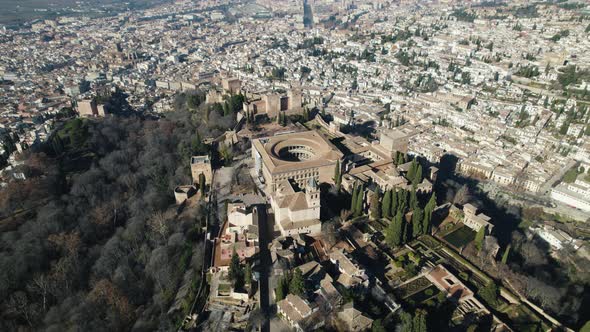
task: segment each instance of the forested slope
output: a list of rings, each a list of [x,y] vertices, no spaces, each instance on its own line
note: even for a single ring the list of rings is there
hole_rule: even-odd
[[[191,100],[192,112],[184,96],[178,102],[178,111],[160,120],[115,117],[93,120],[70,119],[51,141],[38,150],[25,154],[22,169],[27,176],[25,181],[14,181],[0,191],[0,215],[5,217],[0,223],[9,222],[9,227],[1,233],[0,250],[0,331],[14,331],[19,327],[36,330],[65,331],[173,330],[182,318],[181,314],[167,315],[185,272],[192,270],[197,276],[203,255],[201,227],[205,219],[204,205],[186,210],[177,216],[172,189],[177,185],[191,183],[188,159],[192,153],[207,151],[207,147],[199,141],[199,136],[217,134],[235,122],[233,118],[204,105],[193,96]],[[216,121],[201,121],[202,111],[208,109],[207,118]]]

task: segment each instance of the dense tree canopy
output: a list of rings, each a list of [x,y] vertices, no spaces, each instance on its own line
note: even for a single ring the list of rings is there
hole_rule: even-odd
[[[189,272],[198,279],[203,254],[200,230],[204,219],[204,207],[197,205],[178,214],[172,193],[175,185],[191,183],[188,161],[196,134],[213,135],[229,128],[235,120],[215,111],[208,113],[209,122],[202,121],[204,107],[199,105],[201,98],[180,96],[179,110],[160,120],[136,118],[107,118],[100,120],[70,120],[59,132],[59,145],[50,140],[40,151],[31,151],[24,157],[27,180],[11,183],[0,192],[0,213],[13,219],[12,227],[1,234],[0,251],[0,304],[2,308],[0,330],[10,331],[22,326],[45,330],[173,330],[182,316],[178,311],[168,316],[168,310],[175,302],[176,292]],[[182,309],[190,305],[190,299],[180,299]],[[191,288],[199,283],[193,278]]]

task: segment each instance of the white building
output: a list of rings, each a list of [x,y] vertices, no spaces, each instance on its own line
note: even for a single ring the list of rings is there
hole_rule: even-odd
[[[275,215],[275,221],[279,228],[283,236],[290,236],[298,234],[318,234],[321,232],[320,211],[320,192],[317,183],[314,178],[311,178],[308,183],[304,191],[296,191],[294,184],[287,180],[284,180],[278,183],[277,190],[271,197],[271,206]]]
[[[470,204],[465,204],[463,207],[463,211],[464,215],[463,224],[475,231],[479,231],[482,227],[486,228],[488,233],[491,233],[493,226],[490,222],[491,218],[483,213],[477,213],[477,208]]]
[[[590,183],[586,182],[582,180],[578,179],[573,183],[568,184],[566,183],[561,183],[551,190],[551,197],[555,200],[568,205],[575,208],[585,211],[590,212]]]
[[[230,203],[227,208],[228,224],[227,233],[233,232],[234,233],[241,233],[248,229],[250,225],[254,225],[252,211],[248,211],[244,203]]]
[[[312,308],[308,302],[302,298],[297,295],[288,294],[286,298],[282,300],[277,302],[277,312],[297,331],[303,331],[302,323],[311,316],[311,314],[318,308]]]
[[[554,248],[558,250],[563,248],[564,245],[568,244],[572,244],[577,249],[578,247],[574,245],[574,239],[568,234],[560,230],[555,229],[552,227],[545,226],[541,228],[531,228],[536,234],[548,243]]]
[[[341,249],[332,251],[329,255],[330,260],[337,268],[340,274],[337,280],[339,283],[348,288],[358,285],[368,286],[368,277],[363,269],[355,262]]]

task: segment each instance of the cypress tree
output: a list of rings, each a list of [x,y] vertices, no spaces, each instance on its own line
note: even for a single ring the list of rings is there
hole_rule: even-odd
[[[402,214],[402,221],[403,219],[402,228],[403,233],[402,236],[402,242],[404,243],[410,240],[411,240],[411,223],[407,222],[406,218],[404,214]]]
[[[422,166],[420,165],[418,165],[412,182],[413,182],[414,185],[417,185],[422,182]]]
[[[401,189],[398,193],[398,211],[399,211],[403,214],[408,210],[407,201],[407,192],[405,189]]]
[[[414,316],[412,324],[412,331],[415,332],[427,332],[426,317],[426,312],[423,310],[416,310],[415,316]]]
[[[275,293],[276,301],[278,302],[286,297],[286,295],[287,283],[286,276],[284,276],[279,278],[277,288],[276,286]]]
[[[388,227],[386,234],[388,237],[387,241],[390,246],[395,247],[400,246],[403,242],[403,218],[402,214],[398,212],[392,220]]]
[[[391,212],[390,214],[391,208],[391,191],[386,191],[382,200],[382,204],[381,213],[383,218],[387,218],[388,220],[391,216]]]
[[[414,158],[411,163],[407,173],[406,176],[407,179],[411,181],[414,179],[416,171],[417,165],[415,160]]]
[[[418,206],[418,200],[415,188],[413,187],[410,193],[410,210],[415,210]]]
[[[234,247],[229,267],[228,274],[228,278],[234,283],[234,287],[242,277],[243,271],[242,273],[242,268],[237,254],[235,249]]]
[[[354,215],[356,217],[361,216],[363,212],[364,190],[363,185],[360,185],[355,204],[355,208]]]
[[[413,317],[408,313],[404,311],[401,311],[399,315],[400,316],[401,324],[401,332],[414,332],[413,329]]]
[[[482,249],[483,243],[485,236],[486,227],[481,227],[476,234],[475,241],[475,245],[478,251],[479,251]]]
[[[224,116],[227,116],[231,114],[230,106],[227,101],[225,103],[224,101],[223,108],[223,112]]]
[[[418,207],[413,210],[412,219],[412,237],[416,237],[422,234],[423,234],[422,223],[423,213],[422,208]]]
[[[391,202],[390,215],[393,216],[397,213],[398,209],[398,202],[397,195],[397,191],[391,190]]]
[[[338,192],[340,192],[341,184],[341,171],[340,162],[338,159],[337,162],[335,166],[334,175],[334,179],[336,188]]]
[[[358,194],[358,187],[355,183],[354,187],[351,200],[350,211],[352,211],[354,213],[356,205],[356,202]]]
[[[422,228],[425,234],[429,234],[430,232],[431,225],[432,219],[432,214],[436,206],[436,197],[435,193],[433,193],[425,207],[424,211],[424,215]]]
[[[201,192],[201,197],[204,198],[206,187],[206,179],[204,174],[202,173],[200,173],[199,176],[199,189]]]
[[[404,163],[404,157],[403,153],[399,152],[396,153],[398,153],[397,156],[397,165],[400,165]]]
[[[380,219],[381,217],[381,213],[380,198],[379,200],[380,195],[378,190],[377,190],[371,194],[370,205],[371,218],[376,219]]]
[[[425,210],[424,213],[422,221],[422,230],[423,234],[428,234],[430,233],[431,219],[431,212],[429,212]]]
[[[506,264],[508,259],[511,248],[511,244],[509,244],[506,249],[504,253],[503,254],[501,261],[504,264]]]
[[[252,271],[251,266],[250,264],[246,264],[244,272],[244,280],[246,284],[251,285],[252,281]]]

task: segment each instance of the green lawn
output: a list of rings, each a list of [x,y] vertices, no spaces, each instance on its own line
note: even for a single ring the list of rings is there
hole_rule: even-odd
[[[444,239],[449,243],[457,248],[460,248],[466,245],[475,239],[476,233],[472,230],[466,226],[464,226],[444,236]]]
[[[224,294],[229,294],[231,290],[231,285],[227,284],[219,284],[218,289],[218,293],[223,295]]]

